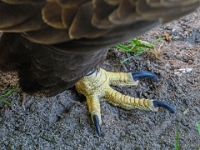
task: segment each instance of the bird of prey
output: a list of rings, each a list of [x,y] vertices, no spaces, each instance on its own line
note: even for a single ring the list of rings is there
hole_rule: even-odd
[[[111,88],[110,85],[122,87],[125,86],[137,86],[140,79],[147,78],[157,80],[157,76],[150,72],[122,73],[118,73],[108,72],[100,68],[106,56],[109,47],[132,38],[140,35],[158,25],[167,22],[194,11],[200,4],[200,0],[0,0],[0,30],[4,32],[0,40],[0,69],[3,71],[18,71],[19,83],[22,90],[28,93],[33,93],[41,91],[48,96],[52,96],[57,94],[76,84],[76,87],[79,92],[85,95],[87,99],[87,103],[92,120],[95,125],[98,134],[100,135],[101,114],[100,111],[100,98],[105,97],[109,103],[127,109],[133,109],[135,108],[152,111],[157,111],[158,107],[163,107],[174,113],[174,108],[165,102],[153,100],[135,98],[123,95]]]

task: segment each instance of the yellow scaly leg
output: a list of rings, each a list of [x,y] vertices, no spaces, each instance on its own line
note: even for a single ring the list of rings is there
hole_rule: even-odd
[[[108,72],[102,69],[100,69],[97,73],[97,71],[90,75],[86,76],[82,79],[76,84],[76,88],[78,92],[85,95],[87,100],[87,103],[92,120],[97,130],[98,135],[100,135],[100,125],[102,122],[101,118],[100,105],[100,101],[102,97],[105,97],[108,102],[115,106],[117,106],[128,110],[137,108],[138,109],[149,111],[157,111],[159,107],[163,107],[167,109],[173,113],[175,112],[173,108],[168,104],[164,102],[145,99],[134,98],[129,96],[124,95],[111,88],[110,85],[121,87],[124,87],[137,86],[139,82],[138,80],[146,78],[151,78],[155,80],[157,80],[157,76],[156,75],[149,72],[126,73],[118,73]]]

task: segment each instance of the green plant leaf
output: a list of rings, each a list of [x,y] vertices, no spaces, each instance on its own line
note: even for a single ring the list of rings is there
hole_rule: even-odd
[[[175,146],[175,150],[179,150],[179,144],[180,130],[180,122],[178,122],[176,133],[176,137]]]
[[[132,58],[134,57],[132,56],[131,56],[127,58],[122,61],[121,60],[121,64],[122,64],[131,59]]]
[[[161,38],[159,38],[155,40],[150,43],[137,39],[131,39],[129,40],[127,45],[121,44],[117,45],[116,47],[121,50],[127,52],[133,53],[137,55],[141,54],[144,50],[149,49],[153,50],[154,48],[153,44],[157,42],[166,39],[163,37]],[[128,60],[132,58],[133,57],[130,57],[126,59],[121,62],[122,64]]]
[[[5,103],[10,106],[12,106],[12,104],[1,97],[0,96],[0,101],[1,101]]]
[[[196,122],[197,130],[198,128],[198,132],[200,135],[200,122]]]
[[[15,86],[10,89],[9,91],[4,94],[0,95],[1,97],[8,96],[14,93],[17,86],[16,84]]]
[[[56,141],[54,140],[49,139],[45,137],[42,135],[40,135],[40,139],[41,138],[47,141],[52,143],[56,143]]]
[[[10,106],[11,106],[13,105],[9,102],[5,100],[5,97],[7,97],[14,93],[17,86],[16,84],[15,86],[10,89],[9,91],[4,94],[0,95],[0,101],[4,102],[5,103]]]

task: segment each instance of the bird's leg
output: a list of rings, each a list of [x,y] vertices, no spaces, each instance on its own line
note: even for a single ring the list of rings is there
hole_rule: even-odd
[[[168,104],[165,102],[151,100],[147,99],[143,99],[135,98],[128,96],[122,94],[111,88],[110,85],[121,87],[124,87],[137,86],[139,82],[139,80],[146,78],[150,78],[154,80],[157,80],[157,76],[155,74],[148,72],[125,73],[118,73],[108,72],[102,69],[100,69],[97,73],[97,71],[87,76],[86,76],[82,79],[76,84],[76,88],[78,92],[85,95],[87,100],[87,104],[90,112],[93,123],[94,123],[98,133],[100,136],[100,125],[102,121],[101,122],[100,103],[100,98],[105,97],[106,100],[113,105],[116,106],[123,108],[128,110],[137,108],[142,110],[151,111],[157,111],[159,106],[167,109],[173,113],[175,112],[173,108]]]

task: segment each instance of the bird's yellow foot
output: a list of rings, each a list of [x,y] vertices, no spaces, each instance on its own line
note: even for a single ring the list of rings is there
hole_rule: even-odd
[[[110,103],[115,106],[119,106],[120,107],[128,110],[137,108],[142,110],[151,111],[157,111],[159,106],[167,109],[173,113],[175,112],[172,106],[171,106],[165,102],[151,100],[147,99],[143,99],[135,98],[128,96],[122,94],[111,88],[110,85],[120,87],[124,87],[137,86],[139,82],[139,80],[146,78],[150,78],[154,80],[157,80],[157,76],[155,74],[148,72],[125,73],[118,73],[108,72],[102,69],[99,70],[86,76],[82,79],[76,84],[76,88],[78,92],[85,95],[87,100],[87,103],[92,120],[97,130],[98,135],[100,135],[100,124],[102,123],[100,109],[100,98],[103,97]]]

